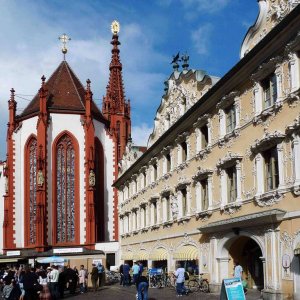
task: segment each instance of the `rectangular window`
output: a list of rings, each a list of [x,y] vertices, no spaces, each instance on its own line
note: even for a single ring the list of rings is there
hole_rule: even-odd
[[[143,225],[142,223],[143,227],[146,227],[146,213],[147,215],[146,211],[146,207],[144,205],[142,208],[143,221]]]
[[[170,172],[171,168],[171,156],[169,152],[167,155],[166,153],[166,172]]]
[[[202,149],[205,149],[207,146],[209,141],[208,140],[208,127],[209,126],[205,125],[200,128],[201,134],[201,145]]]
[[[278,160],[278,155],[276,147],[274,147],[264,152],[263,155],[265,163],[265,191],[269,191],[277,188],[279,184]]]
[[[236,169],[235,167],[231,167],[231,168],[226,169],[227,177],[227,191],[228,203],[235,202],[237,197],[237,182]]]
[[[170,203],[170,196],[166,196],[166,219],[168,222],[171,218]]]
[[[153,169],[154,175],[153,173],[154,181],[158,180],[157,179],[157,164],[155,164],[153,165]]]
[[[230,133],[231,132],[235,129],[236,125],[236,113],[234,104],[231,105],[225,109],[226,123],[226,133]]]
[[[185,216],[187,212],[187,193],[186,189],[182,189],[181,191],[182,195],[182,216]]]
[[[153,202],[153,210],[154,214],[153,219],[154,224],[157,224],[158,220],[157,209],[157,202]]]
[[[201,204],[202,210],[207,210],[208,208],[208,183],[207,179],[203,179],[205,180],[200,181],[201,187],[201,202],[202,202]]]
[[[277,98],[277,81],[276,76],[274,73],[263,80],[261,84],[263,89],[263,101],[264,99],[263,107],[264,109],[269,107],[273,105],[276,102]]]
[[[185,142],[181,143],[182,153],[182,162],[185,162],[187,159],[187,144],[188,143]]]

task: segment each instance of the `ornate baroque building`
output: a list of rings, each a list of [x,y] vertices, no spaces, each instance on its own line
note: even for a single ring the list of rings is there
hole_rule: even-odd
[[[259,15],[255,23],[248,31],[241,47],[241,60],[219,80],[200,71],[188,69],[187,56],[183,58],[183,70],[179,71],[176,62],[174,71],[166,83],[166,88],[156,115],[153,132],[149,138],[147,151],[134,155],[126,154],[121,163],[119,178],[114,184],[119,190],[119,216],[121,257],[124,261],[141,260],[149,267],[161,267],[174,271],[176,262],[180,261],[193,272],[198,270],[208,278],[212,292],[219,290],[223,279],[233,276],[233,261],[238,260],[242,266],[250,288],[261,289],[264,299],[282,299],[286,297],[300,297],[300,90],[300,1],[259,0]]]
[[[0,187],[0,194],[4,196],[3,219],[3,238],[0,243],[6,261],[8,256],[16,261],[35,257],[55,254],[74,255],[81,258],[91,255],[105,260],[105,254],[109,264],[114,265],[118,260],[118,242],[117,194],[111,186],[117,175],[117,163],[125,149],[131,130],[129,102],[125,98],[122,76],[122,66],[119,55],[118,24],[116,21],[112,27],[113,36],[111,44],[113,45],[109,81],[103,103],[103,112],[101,112],[93,100],[90,79],[84,87],[65,59],[64,59],[47,81],[43,75],[41,87],[36,95],[20,115],[16,114],[17,103],[15,99],[15,92],[12,88],[8,105],[9,119],[7,135],[7,161],[0,164]],[[65,44],[62,51],[66,53]],[[65,34],[62,39],[67,40]]]

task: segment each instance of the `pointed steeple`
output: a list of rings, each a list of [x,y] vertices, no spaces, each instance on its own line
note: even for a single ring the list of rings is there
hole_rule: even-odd
[[[110,71],[109,82],[107,86],[106,95],[103,99],[103,105],[102,110],[103,114],[110,122],[110,131],[114,134],[116,142],[117,154],[117,162],[121,159],[131,132],[130,109],[130,101],[125,99],[125,95],[122,74],[122,64],[120,60],[120,54],[119,45],[120,45],[118,33],[119,31],[119,24],[116,20],[112,24],[112,32],[113,34],[111,43],[113,47],[111,53],[112,53],[111,62],[109,68]]]

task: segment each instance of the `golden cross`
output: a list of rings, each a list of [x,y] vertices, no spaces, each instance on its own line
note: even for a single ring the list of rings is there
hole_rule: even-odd
[[[67,52],[67,46],[66,48],[67,42],[71,40],[70,36],[69,38],[65,33],[59,37],[59,39],[62,43],[62,52],[64,56],[64,61],[65,59],[65,55]]]

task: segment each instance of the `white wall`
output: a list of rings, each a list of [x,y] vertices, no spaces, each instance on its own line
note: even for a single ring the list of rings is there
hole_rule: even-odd
[[[105,236],[106,240],[113,240],[113,212],[114,208],[113,203],[113,190],[112,186],[114,179],[113,175],[114,169],[113,155],[114,151],[114,145],[112,139],[106,131],[104,125],[98,121],[94,121],[95,129],[95,134],[98,138],[102,144],[104,152],[104,179],[105,177],[104,188],[105,188],[104,195],[105,203],[108,204],[104,206],[106,207],[104,214],[106,218],[105,223],[107,227]]]

